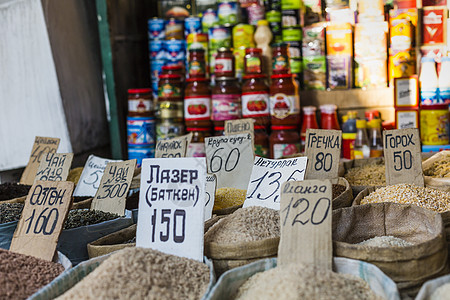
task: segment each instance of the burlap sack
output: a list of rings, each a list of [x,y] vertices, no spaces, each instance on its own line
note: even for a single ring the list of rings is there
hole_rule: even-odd
[[[444,190],[442,191],[450,192],[450,178],[440,178],[428,176],[424,176],[426,186],[432,188],[439,190]],[[449,157],[450,157],[450,151],[441,151],[443,152],[439,152],[426,160],[422,163],[422,167],[424,171],[430,168],[436,162],[444,158]]]
[[[89,198],[78,202],[73,202],[71,208],[70,208],[71,210],[78,209],[90,209],[93,198]]]
[[[238,205],[236,206],[230,207],[218,210],[214,210],[213,213],[213,214],[218,215],[227,215],[231,214],[237,210],[237,209],[242,208],[242,205]]]
[[[338,174],[340,177],[344,177],[348,170],[352,168],[359,167],[369,164],[384,164],[384,160],[383,156],[378,158],[356,159],[355,160],[345,161],[341,161],[340,164]],[[350,183],[353,193],[353,197],[355,197],[363,190],[370,186],[363,186],[351,185]]]
[[[105,236],[95,241],[88,244],[87,248],[90,259],[96,257],[100,256],[128,247],[134,247],[137,243],[124,243],[132,239],[136,236],[136,232],[137,224],[130,225],[131,226]]]
[[[229,270],[243,266],[254,262],[259,260],[266,259],[266,257],[264,258],[258,258],[242,260],[220,260],[214,259],[212,260],[215,272],[217,277],[220,277],[221,275]],[[270,256],[273,257],[277,257],[275,256]]]
[[[27,196],[23,196],[21,197],[15,198],[8,200],[0,201],[0,204],[7,203],[24,203],[26,199]]]
[[[447,249],[442,218],[438,213],[417,206],[392,203],[378,203],[376,204],[358,205],[334,211],[332,219],[334,252],[334,256],[345,257],[365,261],[373,264],[380,268],[383,272],[396,282],[402,295],[415,296],[423,283],[428,280],[448,273],[447,256]],[[356,244],[377,236],[394,236],[414,244],[413,246],[403,247],[393,247],[385,248],[357,245]]]
[[[339,184],[345,186],[345,191],[340,195],[334,199],[333,198],[332,205],[332,209],[335,209],[352,206],[353,196],[352,190],[350,185],[346,179],[342,177],[339,177],[338,180],[337,184]]]

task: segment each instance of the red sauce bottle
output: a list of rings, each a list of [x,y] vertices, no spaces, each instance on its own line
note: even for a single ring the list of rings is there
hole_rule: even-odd
[[[287,125],[298,126],[300,122],[300,99],[298,91],[298,86],[295,82],[291,74],[277,74],[271,76],[272,82],[270,89],[270,102],[271,124],[274,125]]]
[[[301,139],[302,151],[305,151],[305,147],[306,133],[307,129],[319,129],[316,117],[316,107],[312,106],[305,106],[307,107],[303,107],[303,121],[301,131]]]
[[[338,121],[337,114],[336,109],[337,111],[337,106],[333,104],[325,104],[327,105],[322,105],[320,106],[321,114],[321,129],[327,129],[332,130],[332,129],[336,130],[340,130],[339,122]]]
[[[270,124],[270,120],[269,97],[270,89],[265,80],[267,76],[260,74],[250,75],[244,76],[244,81],[242,87],[242,114],[243,118],[251,118],[255,119],[255,125],[260,125],[267,126]]]

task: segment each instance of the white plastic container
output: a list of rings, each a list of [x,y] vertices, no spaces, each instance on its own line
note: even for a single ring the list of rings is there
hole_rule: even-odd
[[[438,81],[439,85],[439,99],[440,103],[450,103],[450,57],[443,57],[442,59],[441,68]]]
[[[438,80],[434,58],[428,57],[423,57],[421,61],[421,70],[419,78],[420,84],[420,90],[421,104],[429,105],[430,104],[437,104],[439,100]]]

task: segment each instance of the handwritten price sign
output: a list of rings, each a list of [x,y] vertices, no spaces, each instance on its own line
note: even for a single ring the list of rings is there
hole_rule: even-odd
[[[337,130],[308,129],[306,139],[306,154],[308,158],[308,164],[306,172],[306,179],[333,179],[338,177],[338,173],[342,141],[342,132]]]
[[[246,199],[243,206],[243,207],[256,206],[261,206],[279,210],[280,208],[280,193],[282,184],[287,181],[299,181],[304,179],[305,171],[307,163],[307,158],[303,157],[273,160],[260,157],[256,157],[254,162],[249,184],[248,183]]]
[[[107,164],[107,163],[112,162],[119,162],[116,160],[106,159],[92,155],[90,155],[87,160],[77,185],[74,192],[74,196],[89,196],[94,197],[100,185],[100,182]]]
[[[118,214],[123,216],[125,213],[126,199],[130,186],[136,164],[136,159],[120,162],[108,163],[101,181],[100,186],[92,202],[91,207],[92,210],[98,210]]]
[[[332,208],[331,204],[332,198],[332,185],[330,180],[306,180],[301,182],[293,182],[289,181],[283,184],[281,195],[280,221],[281,225],[281,236],[278,254],[278,261],[279,265],[288,265],[294,263],[298,263],[311,264],[315,266],[331,270],[332,264],[332,253],[331,220]]]
[[[73,153],[62,153],[58,154],[52,153],[46,153],[45,160],[43,159],[39,165],[35,180],[52,181],[66,181],[69,173],[73,158]]]
[[[60,138],[56,138],[42,137],[36,136],[29,161],[24,171],[20,180],[20,183],[25,184],[32,185],[34,182],[39,165],[41,161],[41,158],[44,153],[56,153],[60,142]]]
[[[74,183],[62,181],[36,181],[31,188],[26,200],[23,212],[20,219],[12,240],[10,248],[11,251],[36,257],[46,260],[51,261],[56,250],[57,242],[69,209],[71,205]]]
[[[214,204],[215,198],[216,187],[217,183],[216,176],[213,174],[208,174],[206,180],[206,189],[205,194],[206,198],[205,209],[205,221],[211,218],[212,216],[212,212]]]
[[[161,159],[144,159],[142,165],[140,194],[136,246],[155,249],[166,253],[194,259],[199,261],[203,261],[203,240],[205,201],[206,173],[205,158],[183,158]]]
[[[178,158],[186,156],[186,152],[191,141],[193,133],[189,133],[189,134],[171,139],[159,141],[156,145],[155,152],[155,158]]]
[[[419,132],[417,128],[409,129],[387,130],[383,132],[386,173],[386,181],[388,185],[393,185],[401,183],[409,183],[424,187],[424,180],[422,167],[421,148]]]

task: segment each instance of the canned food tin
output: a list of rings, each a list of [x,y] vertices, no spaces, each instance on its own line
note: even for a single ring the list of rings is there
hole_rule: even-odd
[[[282,26],[285,27],[299,26],[301,25],[300,22],[301,21],[300,10],[283,10],[282,13]]]
[[[300,42],[302,39],[302,29],[299,27],[290,27],[286,28],[283,28],[282,31],[282,38],[284,42],[292,42],[292,41],[296,42]]]
[[[180,121],[172,119],[165,119],[158,123],[156,127],[157,141],[159,141],[174,138],[180,136],[184,134],[184,125],[182,121]]]
[[[227,1],[223,1],[219,3],[218,4],[218,9],[217,13],[220,25],[229,26],[230,26],[234,25],[238,23],[238,4],[237,2]]]
[[[281,9],[284,10],[296,10],[300,9],[302,5],[302,1],[300,0],[281,0]]]
[[[233,45],[234,49],[241,48],[239,47],[251,48],[255,47],[254,39],[253,39],[255,28],[254,30],[254,26],[247,24],[239,24],[235,26],[234,27],[232,31],[233,37]]]
[[[163,39],[165,38],[165,21],[162,19],[154,18],[148,20],[148,35],[150,40]]]
[[[204,33],[208,33],[209,28],[219,25],[219,20],[216,11],[210,8],[211,9],[207,9],[203,14],[201,21],[202,25],[202,29]]]
[[[279,11],[281,10],[281,0],[271,0],[270,3],[270,10],[274,10]]]
[[[165,48],[164,50],[164,45],[163,41],[159,40],[152,40],[149,42],[150,56],[150,60],[164,60],[166,57]]]
[[[164,47],[166,51],[166,59],[169,60],[173,61],[178,60],[183,60],[186,58],[185,51],[185,41],[183,40],[166,40],[168,41],[164,41]]]
[[[447,104],[436,104],[434,105],[422,105],[420,112],[420,126],[421,138],[422,144],[427,145],[445,145],[449,143],[449,113]]]
[[[231,32],[229,28],[218,26],[216,26],[209,29],[209,47],[210,53],[213,52],[222,47],[229,48],[231,48],[232,42],[231,36]]]
[[[201,18],[197,17],[189,17],[184,20],[184,33],[185,37],[192,33],[201,33],[202,31],[202,25]]]
[[[129,146],[128,149],[128,158],[129,160],[134,159],[138,160],[137,161],[137,167],[140,167],[142,164],[142,160],[146,158],[154,158],[155,156],[155,146],[153,145],[154,146],[142,147],[135,147]]]
[[[151,74],[152,82],[154,81],[158,82],[159,75],[160,75],[162,71],[162,67],[166,64],[165,60],[151,60],[150,64],[151,66]],[[154,91],[156,90],[154,89],[153,89]]]
[[[299,74],[302,73],[303,62],[302,58],[298,58],[299,57],[295,58],[290,58],[290,65],[291,73],[295,74]]]
[[[181,101],[163,101],[158,103],[158,109],[157,114],[159,119],[183,119],[184,107],[184,103]]]
[[[254,3],[247,7],[248,16],[248,20],[249,24],[253,25],[257,25],[257,22],[260,20],[264,19],[264,17],[265,11],[264,6]]]
[[[301,58],[302,54],[302,46],[301,42],[297,41],[286,42],[287,46],[288,44],[289,57],[292,58]],[[293,71],[292,73],[294,73]]]
[[[165,36],[166,40],[174,39],[179,40],[183,40],[184,36],[183,23],[183,21],[173,18],[171,18],[165,22]]]
[[[273,10],[266,13],[266,20],[270,23],[274,22],[277,23],[281,23],[282,19],[282,15],[280,11],[277,11]]]
[[[127,140],[129,145],[135,145],[140,146],[151,145],[155,143],[155,119],[151,117],[131,117],[127,116]]]

